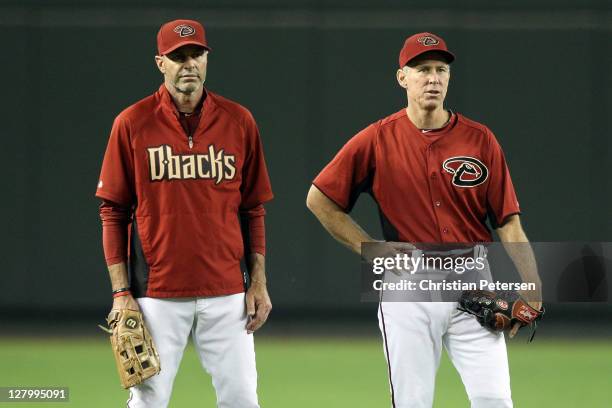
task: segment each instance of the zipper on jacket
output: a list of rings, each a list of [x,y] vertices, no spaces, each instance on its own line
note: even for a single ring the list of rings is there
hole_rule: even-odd
[[[193,139],[193,135],[197,130],[200,126],[199,121],[195,129],[191,129],[190,128],[191,132],[189,132],[183,128],[179,118],[178,123],[179,121],[179,126],[184,130],[188,137],[188,145],[190,149],[192,149],[194,144]],[[202,106],[200,113],[200,121],[201,119],[201,115],[203,115],[204,111],[204,107]]]

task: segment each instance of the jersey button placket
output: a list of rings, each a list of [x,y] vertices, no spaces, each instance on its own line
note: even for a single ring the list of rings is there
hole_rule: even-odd
[[[437,211],[441,205],[441,201],[433,197],[440,197],[440,187],[437,178],[437,170],[438,162],[434,155],[434,151],[435,147],[432,145],[427,146],[427,147],[427,170],[430,177],[429,183],[430,199],[434,209],[435,217],[437,224],[438,228],[440,228],[440,218]]]
[[[436,190],[437,185],[433,185],[437,180],[436,170],[434,169],[430,169],[431,173],[430,172],[430,177],[432,184],[429,186],[431,187],[430,191],[432,191],[432,192]],[[440,207],[441,205],[441,201],[436,199],[433,203],[436,208]],[[428,149],[428,154],[431,154],[434,149],[434,145],[429,145],[427,149]]]

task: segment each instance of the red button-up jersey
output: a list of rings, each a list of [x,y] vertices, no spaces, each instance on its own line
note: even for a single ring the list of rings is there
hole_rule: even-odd
[[[129,107],[118,115],[114,122],[104,158],[96,196],[134,209],[131,236],[129,267],[132,292],[137,297],[189,297],[234,294],[244,290],[244,281],[240,263],[243,253],[243,242],[238,211],[253,208],[273,198],[257,126],[250,112],[239,104],[207,91],[199,124],[191,136],[186,133],[179,122],[179,115],[167,89],[162,85],[157,92]]]
[[[470,120],[459,114],[453,114],[449,125],[440,131],[422,132],[408,119],[407,110],[403,109],[367,127],[352,138],[314,180],[313,184],[328,197],[348,212],[361,192],[369,191],[379,206],[385,239],[392,241],[433,243],[452,243],[489,242],[492,238],[486,220],[488,214],[494,226],[502,224],[507,217],[521,212],[502,150],[493,134],[486,126]]]

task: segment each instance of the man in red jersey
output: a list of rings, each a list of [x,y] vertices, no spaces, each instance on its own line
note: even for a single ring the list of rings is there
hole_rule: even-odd
[[[407,38],[400,52],[397,82],[407,91],[408,107],[372,124],[353,137],[315,179],[308,194],[307,205],[333,237],[356,253],[361,253],[362,242],[377,242],[348,215],[361,192],[369,191],[379,206],[385,240],[408,243],[475,243],[492,241],[491,233],[484,222],[488,215],[502,242],[528,242],[519,219],[520,209],[502,150],[492,132],[485,126],[443,107],[450,78],[450,65],[455,58],[439,35],[420,33]],[[507,356],[503,333],[487,331],[473,317],[457,311],[457,302],[384,302],[379,303],[379,320],[387,359],[393,407],[432,407],[435,377],[443,345],[460,374],[473,408],[500,408],[512,406]],[[525,281],[540,283],[532,251],[517,251],[508,246],[508,251]],[[538,310],[541,303],[532,302]]]
[[[273,198],[257,126],[250,112],[240,105],[211,92],[204,87],[209,51],[204,29],[198,21],[176,20],[162,25],[157,36],[158,55],[154,59],[165,81],[154,94],[125,109],[114,121],[103,163],[96,196],[103,200],[100,210],[103,226],[103,244],[114,296],[112,308],[141,310],[158,350],[162,368],[161,373],[130,389],[129,407],[166,407],[170,398],[173,382],[190,333],[204,369],[211,374],[219,408],[258,408],[257,385],[253,333],[266,321],[271,305],[266,286],[265,263],[264,203]],[[244,256],[250,284],[247,290],[247,277],[240,265]]]

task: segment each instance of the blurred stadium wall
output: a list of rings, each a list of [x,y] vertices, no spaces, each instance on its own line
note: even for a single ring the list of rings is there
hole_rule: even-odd
[[[209,59],[207,87],[250,108],[260,126],[276,198],[267,207],[270,288],[274,304],[273,318],[356,319],[373,312],[375,305],[359,303],[358,260],[328,237],[303,205],[311,180],[348,138],[372,122],[403,107],[406,98],[395,82],[397,55],[406,35],[427,30],[443,35],[456,55],[447,106],[491,127],[504,147],[521,203],[526,231],[533,241],[612,241],[611,125],[612,67],[612,9],[609,1],[519,0],[498,6],[487,0],[460,2],[442,0],[425,9],[424,2],[347,0],[326,1],[304,0],[143,1],[139,0],[65,1],[4,0],[0,4],[0,31],[5,49],[2,63],[3,93],[3,220],[0,315],[26,321],[36,317],[98,319],[109,309],[109,286],[100,241],[100,225],[94,192],[109,130],[115,115],[126,106],[153,92],[162,81],[154,65],[155,36],[160,23],[175,18],[194,18],[205,22],[213,51]],[[559,315],[580,318],[586,308],[597,316],[612,316],[610,305],[552,305]],[[379,231],[376,209],[369,197],[363,197],[354,214],[373,233]]]

